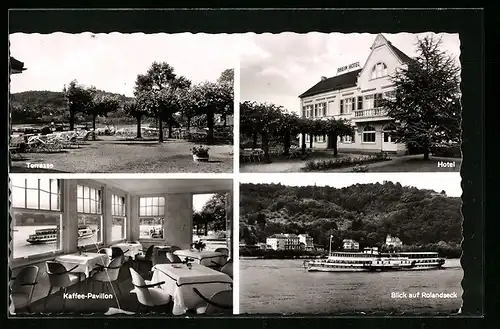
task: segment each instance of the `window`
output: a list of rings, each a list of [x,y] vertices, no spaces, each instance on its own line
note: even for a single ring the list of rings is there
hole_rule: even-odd
[[[320,136],[315,136],[314,139],[315,143],[316,142],[322,143],[325,142],[325,136],[323,135],[318,135]]]
[[[363,143],[374,143],[375,141],[375,128],[371,126],[366,126],[363,131]]]
[[[103,242],[103,228],[102,205],[102,190],[82,185],[77,185],[77,201],[78,223],[77,235],[78,237],[78,246],[97,245]]]
[[[144,239],[163,239],[164,235],[164,219],[163,217],[165,213],[165,197],[141,197],[139,200],[139,226],[140,231],[139,238]]]
[[[306,117],[306,108],[308,108],[304,106],[302,109],[302,117]]]
[[[363,96],[358,96],[358,100],[357,109],[359,110],[363,109]]]
[[[13,210],[12,229],[12,244],[13,242],[12,255],[13,258],[24,258],[33,256],[53,253],[61,250],[62,233],[60,229],[62,220],[60,203],[61,197],[60,180],[54,179],[28,179],[13,177],[11,178],[12,188],[12,204]]]
[[[367,95],[365,96],[364,97],[364,108],[366,109],[370,109],[374,108],[374,95]]]
[[[380,107],[381,107],[382,103],[383,97],[381,93],[378,93],[374,95],[374,106],[375,108]]]
[[[163,239],[164,235],[164,217],[142,217],[139,220],[140,230],[139,239]]]
[[[384,93],[384,98],[389,99],[394,99],[396,96],[396,91],[392,90],[394,91],[388,91]]]
[[[354,136],[355,136],[353,133],[352,135],[346,136],[342,136],[341,138],[341,142],[344,143],[354,143],[355,141]]]
[[[56,179],[27,179],[14,177],[11,179],[12,185],[12,204],[14,208],[22,208],[40,210],[60,211],[61,209],[60,205],[61,197],[60,181]]]
[[[319,116],[318,113],[318,108],[319,110],[318,105],[320,104],[315,104],[314,107],[314,117],[318,117]]]
[[[313,113],[312,114],[312,109],[313,109],[312,105],[308,105],[306,106],[305,107],[305,117],[311,117]]]
[[[122,240],[126,238],[126,210],[125,197],[112,194],[112,217],[113,215],[112,224],[112,230],[111,237],[112,241]]]
[[[383,134],[384,142],[388,143],[393,142],[392,134],[395,129],[394,125],[392,124],[387,124],[383,129]]]
[[[375,79],[387,76],[388,75],[387,66],[385,63],[377,63],[372,69],[372,73],[371,78],[374,79]]]
[[[335,101],[333,99],[332,101],[328,101],[328,110],[329,114],[333,114],[331,113],[334,112],[334,105]]]
[[[349,98],[341,100],[340,114],[348,114],[352,112],[354,110],[355,98]]]

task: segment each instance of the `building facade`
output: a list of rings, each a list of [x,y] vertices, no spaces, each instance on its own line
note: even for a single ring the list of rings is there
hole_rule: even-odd
[[[270,246],[274,250],[300,250],[300,242],[299,237],[295,234],[274,234],[266,239],[266,244]]]
[[[314,249],[314,245],[313,238],[307,234],[300,234],[298,235],[299,239],[299,243],[303,244],[304,248],[304,250],[309,251],[315,250]]]
[[[357,241],[350,239],[344,239],[343,242],[343,249],[346,250],[359,250],[359,244]]]
[[[401,240],[397,237],[393,237],[389,234],[390,235],[387,235],[385,243],[387,246],[398,247],[402,247],[403,244]]]
[[[354,129],[354,134],[350,136],[342,136],[334,140],[333,136],[315,136],[311,147],[321,149],[331,149],[336,142],[339,151],[349,151],[403,153],[406,151],[405,145],[396,143],[392,140],[391,133],[394,129],[393,120],[387,114],[385,109],[380,106],[381,99],[393,97],[395,88],[389,76],[396,70],[408,64],[412,59],[389,42],[383,35],[379,33],[371,47],[371,51],[363,67],[346,73],[340,73],[334,77],[328,78],[324,77],[316,84],[299,96],[302,117],[322,120],[331,118],[348,120]],[[310,136],[306,135],[306,147],[310,148]],[[299,139],[302,145],[302,135]],[[355,63],[353,67],[360,66]]]

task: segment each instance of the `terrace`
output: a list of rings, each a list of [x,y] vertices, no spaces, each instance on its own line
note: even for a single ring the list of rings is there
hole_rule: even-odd
[[[30,178],[20,175],[11,175],[12,193],[11,234],[9,266],[12,272],[10,280],[11,296],[10,312],[17,316],[29,313],[132,314],[153,312],[172,315],[206,313],[232,313],[232,263],[233,251],[232,218],[232,181],[227,179],[107,179],[102,180]],[[200,195],[202,201],[217,196],[215,205],[222,208],[217,218],[204,214],[206,234],[208,221],[213,220],[214,237],[199,233],[200,222],[193,221],[200,204]],[[218,302],[213,305],[214,297]]]

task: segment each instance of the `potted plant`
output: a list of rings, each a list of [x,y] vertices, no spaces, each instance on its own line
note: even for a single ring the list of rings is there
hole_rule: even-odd
[[[79,256],[80,255],[84,255],[85,251],[85,249],[82,245],[82,247],[79,247],[77,248]]]
[[[208,147],[204,147],[200,145],[199,147],[193,147],[192,151],[193,159],[193,160],[197,162],[202,161],[208,161],[209,159],[209,152],[208,154],[209,149]]]
[[[192,248],[193,247],[199,252],[203,251],[203,250],[206,246],[206,244],[200,240],[196,242],[191,244]]]

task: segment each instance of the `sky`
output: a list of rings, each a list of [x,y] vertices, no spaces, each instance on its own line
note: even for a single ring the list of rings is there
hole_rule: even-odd
[[[193,210],[196,211],[201,211],[203,207],[215,194],[211,193],[213,194],[194,194],[193,197]]]
[[[233,48],[235,35],[223,34],[193,34],[189,33],[173,34],[145,34],[141,33],[127,34],[116,33],[104,34],[85,33],[79,34],[58,33],[48,34],[32,34],[16,33],[10,35],[10,55],[23,62],[26,69],[22,74],[11,75],[11,93],[34,90],[62,91],[64,86],[74,79],[87,86],[93,85],[99,89],[132,97],[134,84],[138,74],[145,73],[154,61],[165,61],[174,67],[176,74],[184,76],[194,83],[205,81],[215,81],[225,69],[234,68],[237,62],[236,52]]]
[[[237,41],[239,50],[241,83],[240,87],[241,101],[247,100],[273,103],[291,111],[298,113],[300,102],[298,96],[321,80],[322,76],[331,77],[335,76],[338,68],[358,61],[362,68],[370,52],[370,48],[376,38],[376,34],[360,33],[347,34],[337,33],[326,34],[317,32],[305,34],[300,34],[287,32],[279,34],[262,34],[248,33],[241,36]],[[410,57],[416,56],[415,47],[416,37],[422,37],[428,33],[415,34],[403,33],[393,34],[383,33],[385,38]],[[442,39],[441,49],[445,51],[456,58],[458,64],[460,53],[460,42],[458,34],[444,34],[439,34]]]
[[[284,175],[264,174],[240,175],[240,183],[267,184],[279,184],[290,186],[306,186],[310,185],[325,186],[329,186],[337,188],[341,188],[357,184],[382,183],[385,181],[399,182],[402,186],[413,186],[419,189],[430,189],[438,192],[445,191],[448,196],[453,197],[461,197],[462,193],[460,173],[451,172],[447,173],[354,173],[330,174],[288,174]]]

